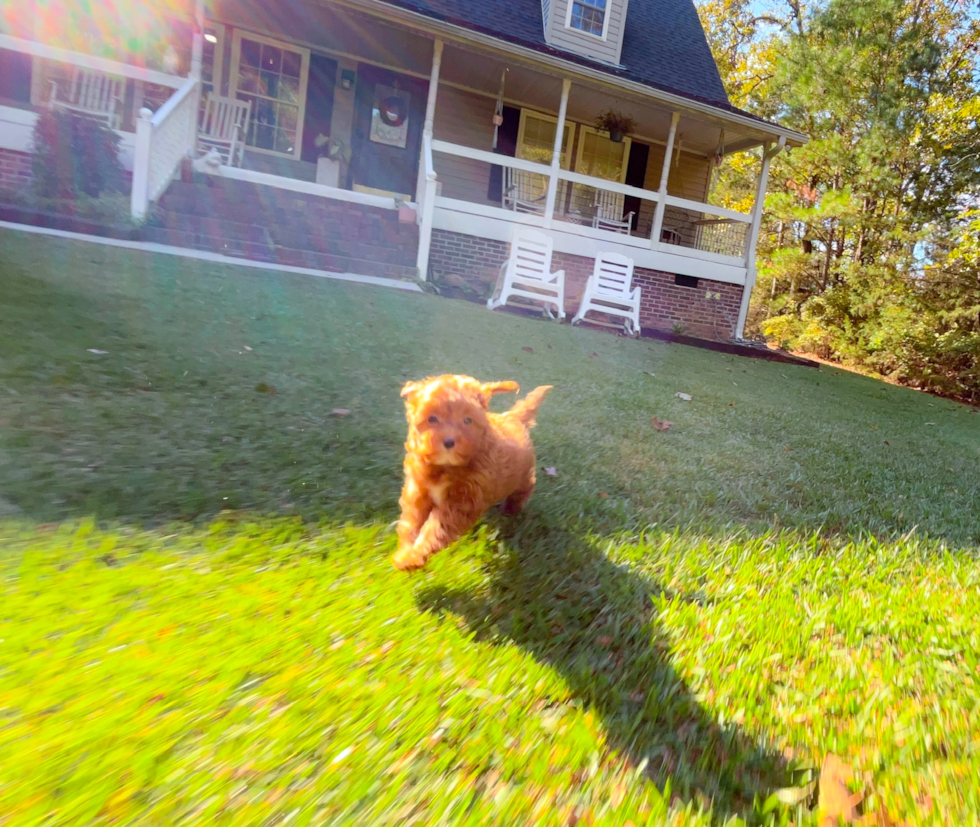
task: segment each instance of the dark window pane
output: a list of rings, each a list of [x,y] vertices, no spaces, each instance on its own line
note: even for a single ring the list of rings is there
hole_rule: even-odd
[[[298,117],[298,107],[280,103],[278,115],[278,126],[286,129],[295,130],[297,125]]]
[[[601,36],[604,22],[604,0],[597,0],[587,3],[576,0],[573,5],[571,20],[571,27],[585,32]]]
[[[260,64],[260,44],[249,40],[243,39],[241,42],[241,61],[242,65],[258,68]]]
[[[279,82],[279,93],[277,97],[281,100],[291,103],[299,103],[299,82],[297,78],[282,77]]]
[[[281,71],[282,63],[282,49],[268,45],[264,45],[262,49],[262,68],[268,71],[272,71],[277,73]]]
[[[274,148],[275,134],[275,129],[271,126],[260,124],[256,126],[254,144],[256,147],[270,150]]]
[[[275,149],[280,152],[293,154],[295,150],[295,132],[291,130],[278,129],[276,137],[276,144]]]
[[[262,71],[260,78],[261,80],[260,93],[268,97],[275,98],[279,98],[279,75],[268,71]]]
[[[258,91],[258,73],[254,68],[242,66],[240,72],[240,78],[238,86],[239,90],[244,92],[251,93]]]
[[[286,51],[283,55],[282,74],[295,78],[299,78],[301,70],[302,60],[302,56],[298,53]]]
[[[256,109],[256,120],[261,124],[275,124],[276,118],[275,104],[273,102],[259,99],[257,102]]]

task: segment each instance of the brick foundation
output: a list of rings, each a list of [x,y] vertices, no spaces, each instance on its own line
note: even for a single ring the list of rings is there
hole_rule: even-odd
[[[30,184],[33,177],[31,158],[31,154],[0,148],[0,189],[19,189]]]
[[[148,240],[180,246],[212,250],[232,255],[333,272],[348,272],[394,279],[415,279],[419,231],[416,222],[399,222],[398,211],[292,192],[284,189],[219,178],[210,178],[190,183],[176,180],[159,201],[153,224],[143,229]]]
[[[685,333],[702,338],[720,341],[729,340],[734,334],[742,292],[742,286],[700,278],[697,287],[686,287],[676,284],[674,274],[638,267],[634,271],[634,281],[641,289],[641,325],[645,328],[671,332],[679,325]],[[486,297],[491,293],[501,266],[509,256],[510,243],[439,230],[433,230],[430,256],[430,277],[437,283],[451,283],[460,277]],[[556,252],[553,257],[553,269],[565,269],[566,312],[570,317],[578,308],[584,286],[594,266],[594,259]],[[718,299],[708,299],[708,293],[720,295]]]

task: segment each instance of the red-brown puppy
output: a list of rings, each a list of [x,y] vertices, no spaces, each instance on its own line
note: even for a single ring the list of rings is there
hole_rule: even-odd
[[[517,513],[532,494],[536,480],[534,450],[529,436],[539,405],[552,386],[540,386],[503,415],[488,412],[490,400],[495,393],[519,391],[515,381],[484,383],[467,376],[446,375],[406,384],[400,394],[405,400],[409,428],[404,466],[405,481],[400,501],[402,512],[398,526],[399,548],[392,561],[400,571],[422,568],[430,557],[464,535],[491,505],[504,501],[507,513]]]

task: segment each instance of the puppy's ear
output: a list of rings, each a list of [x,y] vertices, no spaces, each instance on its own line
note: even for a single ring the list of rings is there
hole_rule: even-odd
[[[409,398],[419,391],[422,387],[422,383],[416,382],[406,382],[403,386],[399,395],[403,398]]]
[[[500,381],[502,382],[481,383],[480,390],[484,407],[488,408],[491,399],[495,394],[509,392],[519,392],[519,384],[513,381]]]

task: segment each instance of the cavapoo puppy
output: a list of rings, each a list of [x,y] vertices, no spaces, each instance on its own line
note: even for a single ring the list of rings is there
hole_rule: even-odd
[[[487,411],[495,393],[519,391],[518,385],[513,381],[484,383],[467,376],[445,375],[405,384],[400,395],[405,399],[409,428],[404,466],[405,480],[400,502],[402,512],[398,527],[399,548],[392,561],[395,567],[404,571],[422,568],[430,557],[463,536],[492,504],[503,502],[507,513],[517,513],[531,496],[536,482],[534,449],[529,436],[539,405],[552,386],[539,386],[503,415]]]

